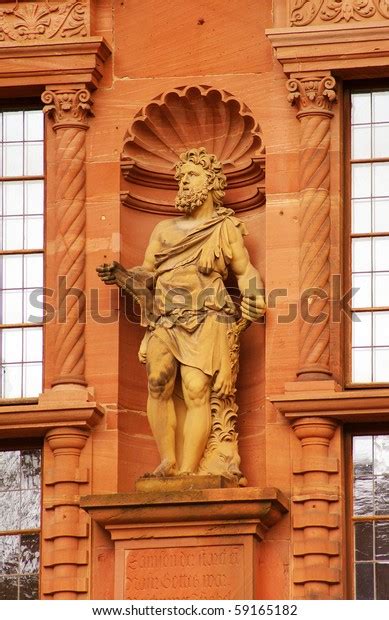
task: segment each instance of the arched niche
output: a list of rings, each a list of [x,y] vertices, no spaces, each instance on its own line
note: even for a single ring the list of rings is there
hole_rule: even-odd
[[[125,136],[121,160],[122,180],[121,200],[125,206],[154,213],[169,214],[174,212],[174,197],[177,190],[177,183],[174,178],[174,167],[181,153],[193,147],[203,146],[222,161],[227,178],[227,191],[224,204],[233,207],[235,211],[244,211],[262,206],[265,202],[265,151],[260,128],[248,107],[230,93],[210,86],[183,86],[159,95],[137,113]]]

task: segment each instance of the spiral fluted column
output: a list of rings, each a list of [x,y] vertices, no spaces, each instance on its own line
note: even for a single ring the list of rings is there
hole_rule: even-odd
[[[335,89],[335,80],[330,76],[310,76],[290,79],[287,84],[289,101],[298,107],[297,117],[300,122],[300,288],[301,309],[299,369],[297,375],[300,380],[327,379],[331,377],[330,362],[329,299],[330,273],[330,141],[330,125],[333,114],[331,108],[336,98]]]
[[[85,252],[86,238],[85,234],[86,220],[85,203],[86,195],[85,176],[87,118],[91,113],[91,97],[89,91],[84,88],[65,88],[45,91],[42,96],[42,100],[45,105],[44,110],[54,121],[53,128],[56,134],[56,195],[55,199],[57,232],[56,239],[56,270],[57,316],[55,352],[56,357],[54,385],[67,384],[76,384],[85,385],[85,363],[84,359],[85,339]]]

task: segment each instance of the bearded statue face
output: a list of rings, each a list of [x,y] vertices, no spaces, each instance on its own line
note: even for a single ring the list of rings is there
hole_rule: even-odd
[[[175,202],[175,207],[180,211],[189,214],[195,209],[203,204],[207,198],[210,189],[208,176],[202,165],[188,162],[182,165],[179,174],[179,188]]]

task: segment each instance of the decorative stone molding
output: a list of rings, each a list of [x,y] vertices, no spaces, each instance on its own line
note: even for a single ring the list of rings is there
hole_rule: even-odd
[[[67,383],[85,385],[85,362],[84,358],[85,342],[85,256],[86,238],[85,234],[86,220],[85,202],[86,196],[85,177],[86,141],[87,119],[91,112],[91,104],[90,93],[84,88],[67,88],[43,92],[42,100],[45,105],[44,110],[54,121],[53,128],[56,133],[56,199],[57,235],[56,239],[57,277],[57,320],[55,350],[56,356],[54,385]],[[72,289],[72,296],[67,295],[69,289]]]
[[[47,2],[20,2],[16,1],[13,6],[0,4],[0,42],[19,42],[37,40],[48,40],[56,38],[66,39],[79,36],[83,37],[89,35],[88,12],[88,4],[84,1],[67,1],[54,4]]]
[[[293,546],[294,562],[293,580],[295,585],[295,598],[310,599],[328,599],[340,597],[339,586],[341,579],[340,542],[339,529],[340,525],[339,486],[334,480],[339,474],[339,461],[329,455],[330,442],[338,425],[335,420],[317,417],[297,419],[292,425],[294,431],[301,443],[301,458],[293,462],[293,470],[295,481],[292,499]]]
[[[330,181],[330,122],[332,115],[331,106],[336,99],[334,78],[330,76],[311,75],[294,77],[287,82],[289,101],[298,107],[297,117],[300,121],[300,263],[300,296],[306,298],[310,317],[309,322],[303,315],[300,322],[300,353],[298,377],[304,380],[327,379],[332,375],[329,367],[330,351],[329,307],[330,253],[330,199],[329,195]]]
[[[190,148],[203,146],[216,155],[223,165],[228,187],[225,204],[230,204],[237,210],[246,210],[263,205],[265,201],[264,176],[264,146],[260,128],[247,106],[228,92],[209,86],[181,86],[158,96],[137,113],[125,137],[121,162],[122,175],[128,184],[123,186],[122,203],[133,208],[154,212],[174,212],[174,196],[177,186],[174,176],[174,167],[181,153]],[[154,194],[149,198],[149,192],[143,188],[159,188],[160,202],[156,206]]]
[[[86,568],[88,560],[87,548],[89,529],[85,515],[79,508],[80,487],[89,483],[89,470],[80,470],[80,456],[88,438],[88,432],[72,427],[52,429],[45,437],[54,455],[54,467],[50,470],[46,469],[44,480],[46,487],[44,508],[45,508],[43,535],[46,544],[42,560],[45,573],[42,586],[42,593],[45,598],[69,600],[87,597],[88,581],[86,575]]]
[[[386,0],[292,0],[290,11],[290,26],[305,26],[314,23],[330,23],[348,22],[352,20],[359,21],[369,19],[389,19],[389,2]]]

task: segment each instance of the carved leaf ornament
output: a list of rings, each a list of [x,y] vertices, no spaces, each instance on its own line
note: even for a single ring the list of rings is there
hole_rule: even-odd
[[[86,15],[86,3],[79,1],[73,1],[52,5],[47,1],[40,3],[25,3],[21,4],[17,1],[13,7],[8,9],[0,8],[0,41],[16,41],[20,42],[40,39],[67,38],[75,36],[87,36]]]
[[[292,0],[290,19],[291,26],[304,26],[314,22],[337,22],[354,20],[358,21],[374,17],[378,19],[382,18],[389,19],[389,0]]]

